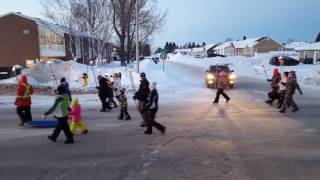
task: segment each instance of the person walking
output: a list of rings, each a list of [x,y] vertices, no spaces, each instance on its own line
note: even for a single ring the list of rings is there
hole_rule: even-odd
[[[125,90],[124,88],[120,90],[120,94],[118,98],[120,105],[121,109],[120,110],[120,114],[118,119],[121,120],[123,120],[125,117],[125,120],[131,120],[131,118],[128,112],[128,105],[127,98],[125,94]]]
[[[62,79],[61,77],[60,84],[64,85],[66,92],[66,93],[69,97],[71,102],[72,100],[72,96],[71,91],[69,85],[69,83],[67,82],[65,77],[63,77]]]
[[[156,114],[158,110],[158,105],[159,97],[158,92],[156,88],[156,84],[155,82],[150,85],[150,94],[147,99],[147,101],[145,107],[146,112],[147,116],[147,122],[146,120],[147,127],[146,131],[143,133],[148,134],[152,134],[153,130],[152,132],[153,127],[154,127],[159,130],[162,134],[165,134],[166,130],[166,128],[155,120]]]
[[[139,112],[141,113],[143,120],[140,125],[142,127],[146,127],[147,114],[146,113],[145,108],[148,96],[149,96],[150,91],[149,86],[149,82],[146,77],[146,75],[143,71],[141,74],[140,72],[140,83],[138,91],[135,94],[133,98],[134,98],[135,101],[137,99],[139,101],[138,106]]]
[[[111,104],[113,104],[113,107],[116,108],[117,108],[117,104],[114,99],[113,85],[112,84],[111,80],[110,80],[108,75],[105,75],[105,77],[107,81],[108,86],[107,91],[107,97],[108,101],[107,101],[111,109]]]
[[[58,93],[55,101],[52,107],[46,112],[44,114],[43,118],[46,119],[46,118],[49,114],[53,114],[54,116],[57,120],[57,124],[52,134],[53,135],[48,136],[48,137],[52,142],[56,142],[56,140],[62,130],[63,131],[65,135],[67,140],[66,139],[65,144],[72,144],[74,143],[74,139],[69,127],[68,123],[69,111],[69,107],[70,101],[69,96],[66,92],[64,85],[60,85],[57,89],[57,93]]]
[[[71,118],[72,122],[70,128],[70,130],[73,135],[75,134],[77,129],[80,128],[82,134],[84,134],[88,133],[88,129],[87,128],[83,122],[83,120],[81,114],[81,104],[80,106],[78,98],[75,98],[72,103],[72,111],[70,113]]]
[[[21,121],[20,126],[24,126],[27,123],[32,121],[31,106],[32,102],[31,101],[31,96],[33,93],[33,89],[31,85],[29,84],[28,83],[27,76],[23,75],[20,80],[19,83],[17,90],[15,104],[17,107],[16,111]]]
[[[279,84],[281,80],[281,74],[279,73],[279,69],[277,68],[275,68],[273,74],[272,79],[268,79],[267,81],[271,82],[271,86],[272,90],[268,94],[269,99],[266,101],[265,102],[270,105],[272,105],[273,101],[277,99],[279,100],[280,96],[279,91],[278,93],[279,89]]]
[[[283,113],[285,113],[288,106],[292,106],[293,109],[292,112],[295,112],[299,110],[299,109],[293,98],[294,95],[296,90],[298,90],[301,95],[303,95],[303,93],[300,87],[300,86],[297,81],[296,77],[296,73],[293,71],[292,70],[289,74],[288,80],[286,86],[286,92],[284,102],[280,111],[278,112]]]
[[[228,85],[228,80],[226,75],[224,71],[222,71],[224,70],[220,71],[217,79],[217,91],[215,99],[213,103],[219,103],[220,95],[224,95],[223,96],[226,100],[227,104],[230,100],[230,98],[224,91],[224,90]]]
[[[108,91],[109,86],[107,82],[107,79],[105,78],[100,75],[98,77],[99,85],[99,87],[95,87],[98,89],[98,95],[100,99],[102,106],[102,110],[101,108],[100,112],[106,112],[111,110],[111,108],[108,102],[107,103],[108,93],[109,89]]]

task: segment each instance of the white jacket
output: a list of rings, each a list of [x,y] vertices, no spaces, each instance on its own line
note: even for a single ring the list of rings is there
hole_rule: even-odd
[[[286,77],[282,77],[281,81],[279,83],[279,90],[281,91],[285,91],[286,89],[286,85],[285,85],[287,82],[287,78]]]
[[[115,79],[113,83],[113,88],[116,96],[118,96],[122,93],[120,91],[121,89],[121,80],[119,79]]]

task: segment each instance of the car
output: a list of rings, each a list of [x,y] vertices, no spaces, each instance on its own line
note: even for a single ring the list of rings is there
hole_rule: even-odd
[[[299,61],[295,59],[288,56],[275,56],[271,58],[269,63],[270,65],[279,66],[297,66],[299,63]]]
[[[306,58],[303,60],[303,64],[313,64],[314,63],[313,58]]]
[[[211,65],[206,72],[205,85],[206,83],[207,88],[216,88],[217,86],[217,82],[218,74],[223,70],[226,74],[228,78],[228,84],[230,89],[233,89],[236,82],[236,75],[235,75],[233,70],[230,70],[229,65],[231,64],[220,64],[222,65],[217,64],[215,65]]]
[[[216,57],[225,57],[227,56],[215,53],[209,53],[207,56],[207,58]]]

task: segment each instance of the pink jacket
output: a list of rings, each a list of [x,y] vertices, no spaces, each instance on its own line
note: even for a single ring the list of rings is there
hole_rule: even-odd
[[[72,111],[70,113],[72,120],[73,123],[77,123],[81,121],[81,106],[78,104],[72,106]]]

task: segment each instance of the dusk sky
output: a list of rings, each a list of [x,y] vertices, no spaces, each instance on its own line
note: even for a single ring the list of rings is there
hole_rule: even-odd
[[[164,11],[168,9],[169,13],[166,24],[162,32],[155,36],[153,40],[154,45],[158,46],[163,44],[167,41],[175,41],[180,44],[183,44],[190,41],[200,42],[204,41],[208,43],[223,41],[227,38],[240,39],[245,35],[249,38],[267,35],[274,37],[280,41],[284,41],[290,39],[305,41],[314,41],[317,35],[320,31],[320,13],[319,9],[320,5],[320,0],[226,0],[158,0],[159,6]],[[18,11],[30,16],[35,16],[43,18],[42,9],[39,0],[0,0],[0,13],[13,12]]]

